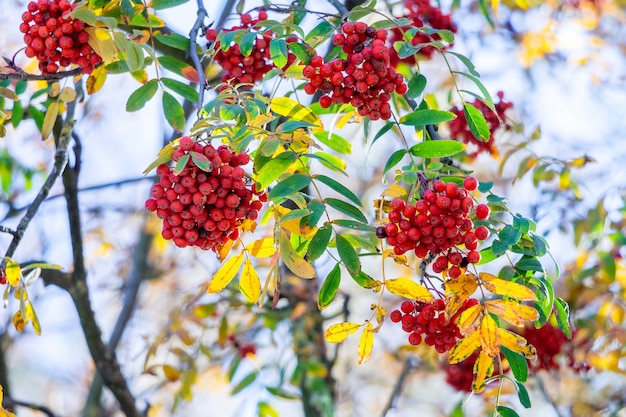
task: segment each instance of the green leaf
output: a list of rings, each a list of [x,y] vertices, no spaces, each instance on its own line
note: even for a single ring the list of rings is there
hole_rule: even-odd
[[[239,44],[240,51],[243,56],[247,56],[251,55],[253,49],[257,38],[257,32],[249,32],[244,35],[241,40]]]
[[[344,138],[336,134],[325,131],[319,131],[314,133],[315,138],[330,148],[342,154],[351,154],[352,150],[352,144]]]
[[[370,232],[375,232],[376,228],[368,224],[358,222],[351,220],[340,219],[336,219],[331,222],[338,226],[355,230]]]
[[[370,289],[378,287],[382,284],[380,281],[374,280],[371,276],[360,270],[358,274],[351,274],[351,276],[357,284],[361,287],[366,289]]]
[[[560,328],[569,340],[572,337],[569,322],[569,317],[570,311],[569,306],[564,300],[560,298],[556,298],[554,305],[555,306],[557,322]]]
[[[257,173],[257,182],[259,183],[258,190],[262,190],[268,187],[272,183],[292,165],[296,161],[297,157],[295,153],[291,152],[284,152],[274,157],[264,164]]]
[[[293,174],[284,180],[277,183],[270,191],[268,196],[271,200],[275,202],[280,199],[288,196],[308,186],[312,179],[309,176],[301,174]]]
[[[319,151],[313,154],[306,154],[307,157],[313,158],[319,160],[322,165],[336,172],[343,174],[347,176],[345,172],[346,163],[342,159],[335,155],[324,152]]]
[[[185,52],[189,51],[190,46],[190,42],[189,38],[174,32],[163,34],[158,34],[154,35],[155,39],[159,42],[165,45]]]
[[[339,256],[343,263],[346,268],[351,275],[357,275],[361,270],[361,265],[360,260],[354,248],[347,239],[340,235],[336,235],[336,245]]]
[[[396,50],[400,59],[408,58],[419,52],[419,51],[423,46],[423,44],[413,45],[409,42],[402,41],[398,41],[393,44],[394,49]]]
[[[148,28],[158,28],[166,26],[165,22],[161,19],[153,14],[148,14],[146,17],[142,14],[138,14],[130,21],[130,26],[134,26]]]
[[[323,215],[327,207],[321,201],[313,199],[315,200],[308,201],[307,207],[312,213],[308,219],[306,220],[306,224],[310,225],[311,227],[315,227]]]
[[[312,262],[319,258],[323,254],[327,248],[332,235],[332,229],[331,224],[327,223],[322,227],[318,229],[318,230],[312,238],[310,243],[308,247],[308,252],[309,260]]]
[[[152,8],[156,10],[160,10],[175,7],[186,3],[190,0],[153,0],[151,4]]]
[[[178,94],[184,98],[188,101],[192,103],[197,103],[199,99],[199,94],[197,90],[189,85],[180,81],[169,78],[161,78],[161,81],[165,87]]]
[[[162,104],[165,117],[168,122],[175,130],[182,131],[184,130],[186,121],[185,116],[184,110],[181,104],[170,94],[166,92],[163,92],[162,100]]]
[[[509,246],[513,245],[518,243],[522,236],[521,232],[510,225],[506,225],[498,234],[499,239],[505,244]]]
[[[531,238],[533,242],[533,243],[536,256],[540,257],[544,256],[547,252],[547,244],[546,240],[542,237],[532,233]]]
[[[274,39],[270,41],[270,58],[278,68],[282,68],[287,64],[288,58],[288,51],[286,42],[282,39]]]
[[[342,184],[335,180],[327,176],[320,174],[313,175],[313,179],[322,182],[333,190],[340,194],[359,206],[362,204],[359,198],[350,190]]]
[[[191,152],[191,157],[196,166],[202,170],[206,172],[210,172],[212,169],[212,165],[208,158],[203,154],[198,152]]]
[[[387,122],[376,134],[372,140],[370,147],[380,138],[395,126],[395,122]]]
[[[440,158],[452,156],[464,150],[466,146],[464,143],[454,140],[430,140],[426,141],[420,142],[410,148],[411,154],[417,157],[426,158]]]
[[[335,32],[335,27],[325,20],[323,20],[309,32],[305,39],[305,41],[313,47],[317,46],[319,44]]]
[[[517,381],[521,382],[525,382],[528,377],[528,364],[527,360],[523,355],[516,352],[512,351],[504,346],[501,346],[501,350],[508,362],[514,376]]]
[[[423,92],[425,88],[427,83],[427,79],[421,74],[414,75],[409,81],[408,86],[408,90],[406,95],[411,98],[414,99],[420,96]]]
[[[400,120],[401,124],[418,127],[450,121],[455,119],[456,115],[452,112],[432,109],[418,109],[404,116]]]
[[[514,410],[512,408],[505,406],[499,405],[498,404],[497,409],[498,414],[502,417],[519,417],[518,413]]]
[[[361,211],[361,210],[354,206],[348,203],[338,199],[327,197],[329,198],[324,199],[324,202],[335,209],[351,217],[364,223],[367,223],[367,219]]]
[[[303,44],[298,42],[291,42],[286,44],[293,54],[304,64],[309,64],[311,57],[310,52],[310,48]]]
[[[279,125],[276,130],[277,133],[291,133],[298,129],[311,127],[315,125],[308,122],[295,120],[291,120],[286,122]]]
[[[80,7],[75,9],[71,12],[70,16],[74,18],[82,21],[86,23],[91,26],[97,26],[97,18],[94,12],[89,9],[90,8],[84,7]]]
[[[390,156],[386,162],[383,174],[384,175],[401,161],[407,153],[407,149],[401,149],[396,151]]]
[[[492,247],[491,247],[493,254],[497,257],[501,256],[502,255],[508,250],[509,246],[499,240],[494,240],[492,243]]]
[[[185,78],[193,82],[199,82],[197,71],[190,65],[184,62],[170,56],[165,55],[159,57],[158,60],[161,66],[168,70]]]
[[[334,299],[337,293],[341,279],[341,274],[340,265],[336,264],[333,269],[329,273],[321,286],[318,297],[318,308],[322,310],[329,306]]]
[[[515,268],[525,271],[543,272],[544,271],[543,267],[539,261],[536,258],[525,255],[515,264]]]
[[[459,53],[453,51],[447,50],[446,49],[445,53],[451,54],[457,57],[467,68],[470,73],[476,77],[480,77],[480,74],[475,70],[475,66],[473,64],[470,59]]]
[[[131,94],[126,104],[126,111],[130,112],[137,111],[144,107],[147,102],[154,96],[158,89],[158,82],[156,79],[152,79],[145,84],[140,87]]]
[[[482,193],[486,193],[491,190],[493,186],[493,182],[491,181],[489,182],[479,182],[478,191]]]
[[[179,175],[184,169],[186,166],[190,158],[190,154],[185,154],[177,161],[175,166],[173,172],[175,175]]]
[[[258,375],[258,371],[254,371],[245,377],[234,387],[233,388],[231,392],[231,395],[235,395],[240,392],[242,391],[253,383],[256,379]]]
[[[520,402],[526,409],[531,408],[531,403],[528,391],[522,383],[517,381],[514,381],[517,391],[518,397],[520,401]]]
[[[464,105],[464,113],[469,127],[472,133],[476,139],[486,142],[490,139],[490,134],[489,127],[482,113],[471,104],[466,102]]]
[[[286,222],[290,220],[293,220],[300,219],[309,215],[312,214],[312,211],[308,209],[295,209],[290,211],[282,217],[281,218],[281,222]]]

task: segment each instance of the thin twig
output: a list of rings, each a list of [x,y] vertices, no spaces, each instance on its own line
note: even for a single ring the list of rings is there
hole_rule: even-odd
[[[0,81],[9,80],[32,81],[54,81],[76,76],[82,74],[82,68],[77,68],[70,70],[62,71],[52,74],[34,74],[26,72],[17,66],[15,64],[12,60],[4,56],[3,58],[7,64],[7,67],[13,72],[0,72]]]
[[[48,408],[44,406],[17,400],[5,396],[3,400],[3,405],[7,408],[13,409],[16,407],[23,407],[28,408],[35,411],[39,411],[49,417],[55,417],[59,416]]]
[[[204,99],[204,94],[206,86],[203,67],[197,52],[197,39],[200,29],[204,27],[204,20],[208,15],[204,5],[203,0],[197,0],[197,16],[193,26],[189,33],[190,41],[189,53],[198,74],[199,84],[198,88],[199,90],[198,111],[202,110]]]
[[[4,226],[0,225],[0,232],[10,234],[14,236],[18,235],[16,234],[18,233],[14,230]]]
[[[381,414],[381,417],[385,417],[392,409],[396,408],[397,401],[400,396],[404,383],[410,372],[414,369],[417,364],[417,359],[413,357],[409,357],[404,363],[403,368],[394,386],[389,399],[386,406]]]
[[[542,378],[538,375],[536,375],[536,378],[538,385],[539,388],[547,402],[551,405],[555,412],[557,416],[558,417],[563,417],[563,415],[558,408],[557,404],[556,404],[552,398],[548,393],[543,382]]]

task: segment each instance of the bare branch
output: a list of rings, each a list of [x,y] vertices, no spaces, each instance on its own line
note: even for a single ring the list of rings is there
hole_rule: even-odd
[[[49,417],[57,417],[59,416],[48,408],[44,406],[32,403],[16,400],[10,397],[3,397],[4,406],[7,408],[13,409],[17,407],[21,407],[28,408],[35,411],[39,411]]]
[[[198,74],[199,82],[198,88],[199,92],[198,109],[202,109],[204,100],[204,94],[206,86],[203,67],[197,52],[197,39],[200,29],[203,28],[205,19],[208,15],[204,5],[203,0],[197,0],[197,16],[193,26],[189,33],[190,41],[189,53]]]
[[[396,407],[396,403],[401,393],[404,383],[410,372],[414,369],[416,365],[417,359],[413,357],[409,357],[405,362],[403,368],[395,385],[394,386],[387,404],[385,408],[381,414],[381,417],[387,416],[390,411]]]

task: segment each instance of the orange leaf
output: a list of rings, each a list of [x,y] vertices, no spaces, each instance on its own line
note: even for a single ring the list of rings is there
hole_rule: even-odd
[[[339,343],[343,341],[351,334],[355,333],[357,329],[363,325],[349,322],[342,322],[330,326],[325,333],[325,339],[330,343],[334,344]]]
[[[208,293],[217,293],[226,287],[232,280],[241,267],[244,258],[242,252],[240,254],[233,256],[220,267],[213,277],[209,284],[208,289]]]
[[[500,350],[500,345],[498,329],[497,324],[491,316],[487,314],[483,318],[481,322],[480,330],[480,334],[482,350],[484,352],[491,357],[494,357],[499,354]]]
[[[489,312],[494,314],[514,326],[523,327],[527,321],[533,321],[538,319],[539,315],[536,309],[533,307],[521,304],[511,300],[497,300],[486,301],[485,305]]]
[[[536,301],[537,297],[534,291],[527,287],[518,283],[501,279],[493,275],[486,273],[480,273],[479,275],[485,288],[492,293],[516,299],[522,301]]]
[[[467,336],[475,332],[479,329],[481,322],[485,313],[483,307],[478,304],[467,309],[460,314],[457,320],[457,324],[462,335]]]
[[[479,332],[475,332],[466,337],[462,339],[450,350],[448,358],[451,364],[459,363],[469,357],[475,351],[480,348],[481,340]]]
[[[163,366],[163,371],[165,376],[168,380],[173,382],[178,380],[180,377],[180,373],[177,369],[170,365],[166,364],[164,365]]]
[[[397,279],[390,279],[385,281],[384,283],[386,287],[390,292],[401,296],[410,299],[424,301],[430,301],[435,297],[423,286],[407,278],[399,278]]]
[[[361,364],[365,363],[369,358],[371,354],[373,348],[374,340],[374,333],[372,330],[372,325],[370,321],[363,330],[362,334],[360,338],[358,349],[358,363]]]
[[[481,351],[477,360],[474,366],[474,372],[475,376],[474,380],[472,384],[472,391],[478,393],[483,391],[486,386],[485,379],[493,373],[494,364],[493,357],[489,356],[484,350]]]
[[[18,332],[22,332],[24,329],[27,323],[21,312],[18,309],[14,315],[12,321],[15,327],[15,328]]]

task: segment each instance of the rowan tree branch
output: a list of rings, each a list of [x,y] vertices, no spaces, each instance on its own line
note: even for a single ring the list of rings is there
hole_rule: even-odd
[[[203,108],[204,96],[206,85],[203,67],[197,52],[197,39],[199,32],[204,26],[204,21],[208,14],[203,2],[203,0],[197,0],[197,15],[193,26],[189,33],[190,40],[189,53],[198,75],[199,82],[198,83],[199,97],[197,105],[199,110]]]
[[[16,65],[12,59],[6,57],[2,57],[7,64],[7,68],[12,72],[0,72],[0,81],[8,80],[31,81],[54,81],[82,74],[81,68],[77,68],[70,70],[62,71],[52,74],[36,74],[28,73]]]
[[[16,400],[10,397],[6,396],[3,399],[3,406],[10,409],[14,409],[17,407],[21,407],[28,408],[35,411],[39,411],[49,417],[58,417],[58,415],[48,408],[44,406],[32,403]]]
[[[417,359],[412,356],[405,361],[401,372],[394,386],[389,399],[386,406],[381,414],[381,417],[386,417],[389,412],[396,407],[397,400],[401,394],[402,388],[406,379],[412,370],[415,368]]]

